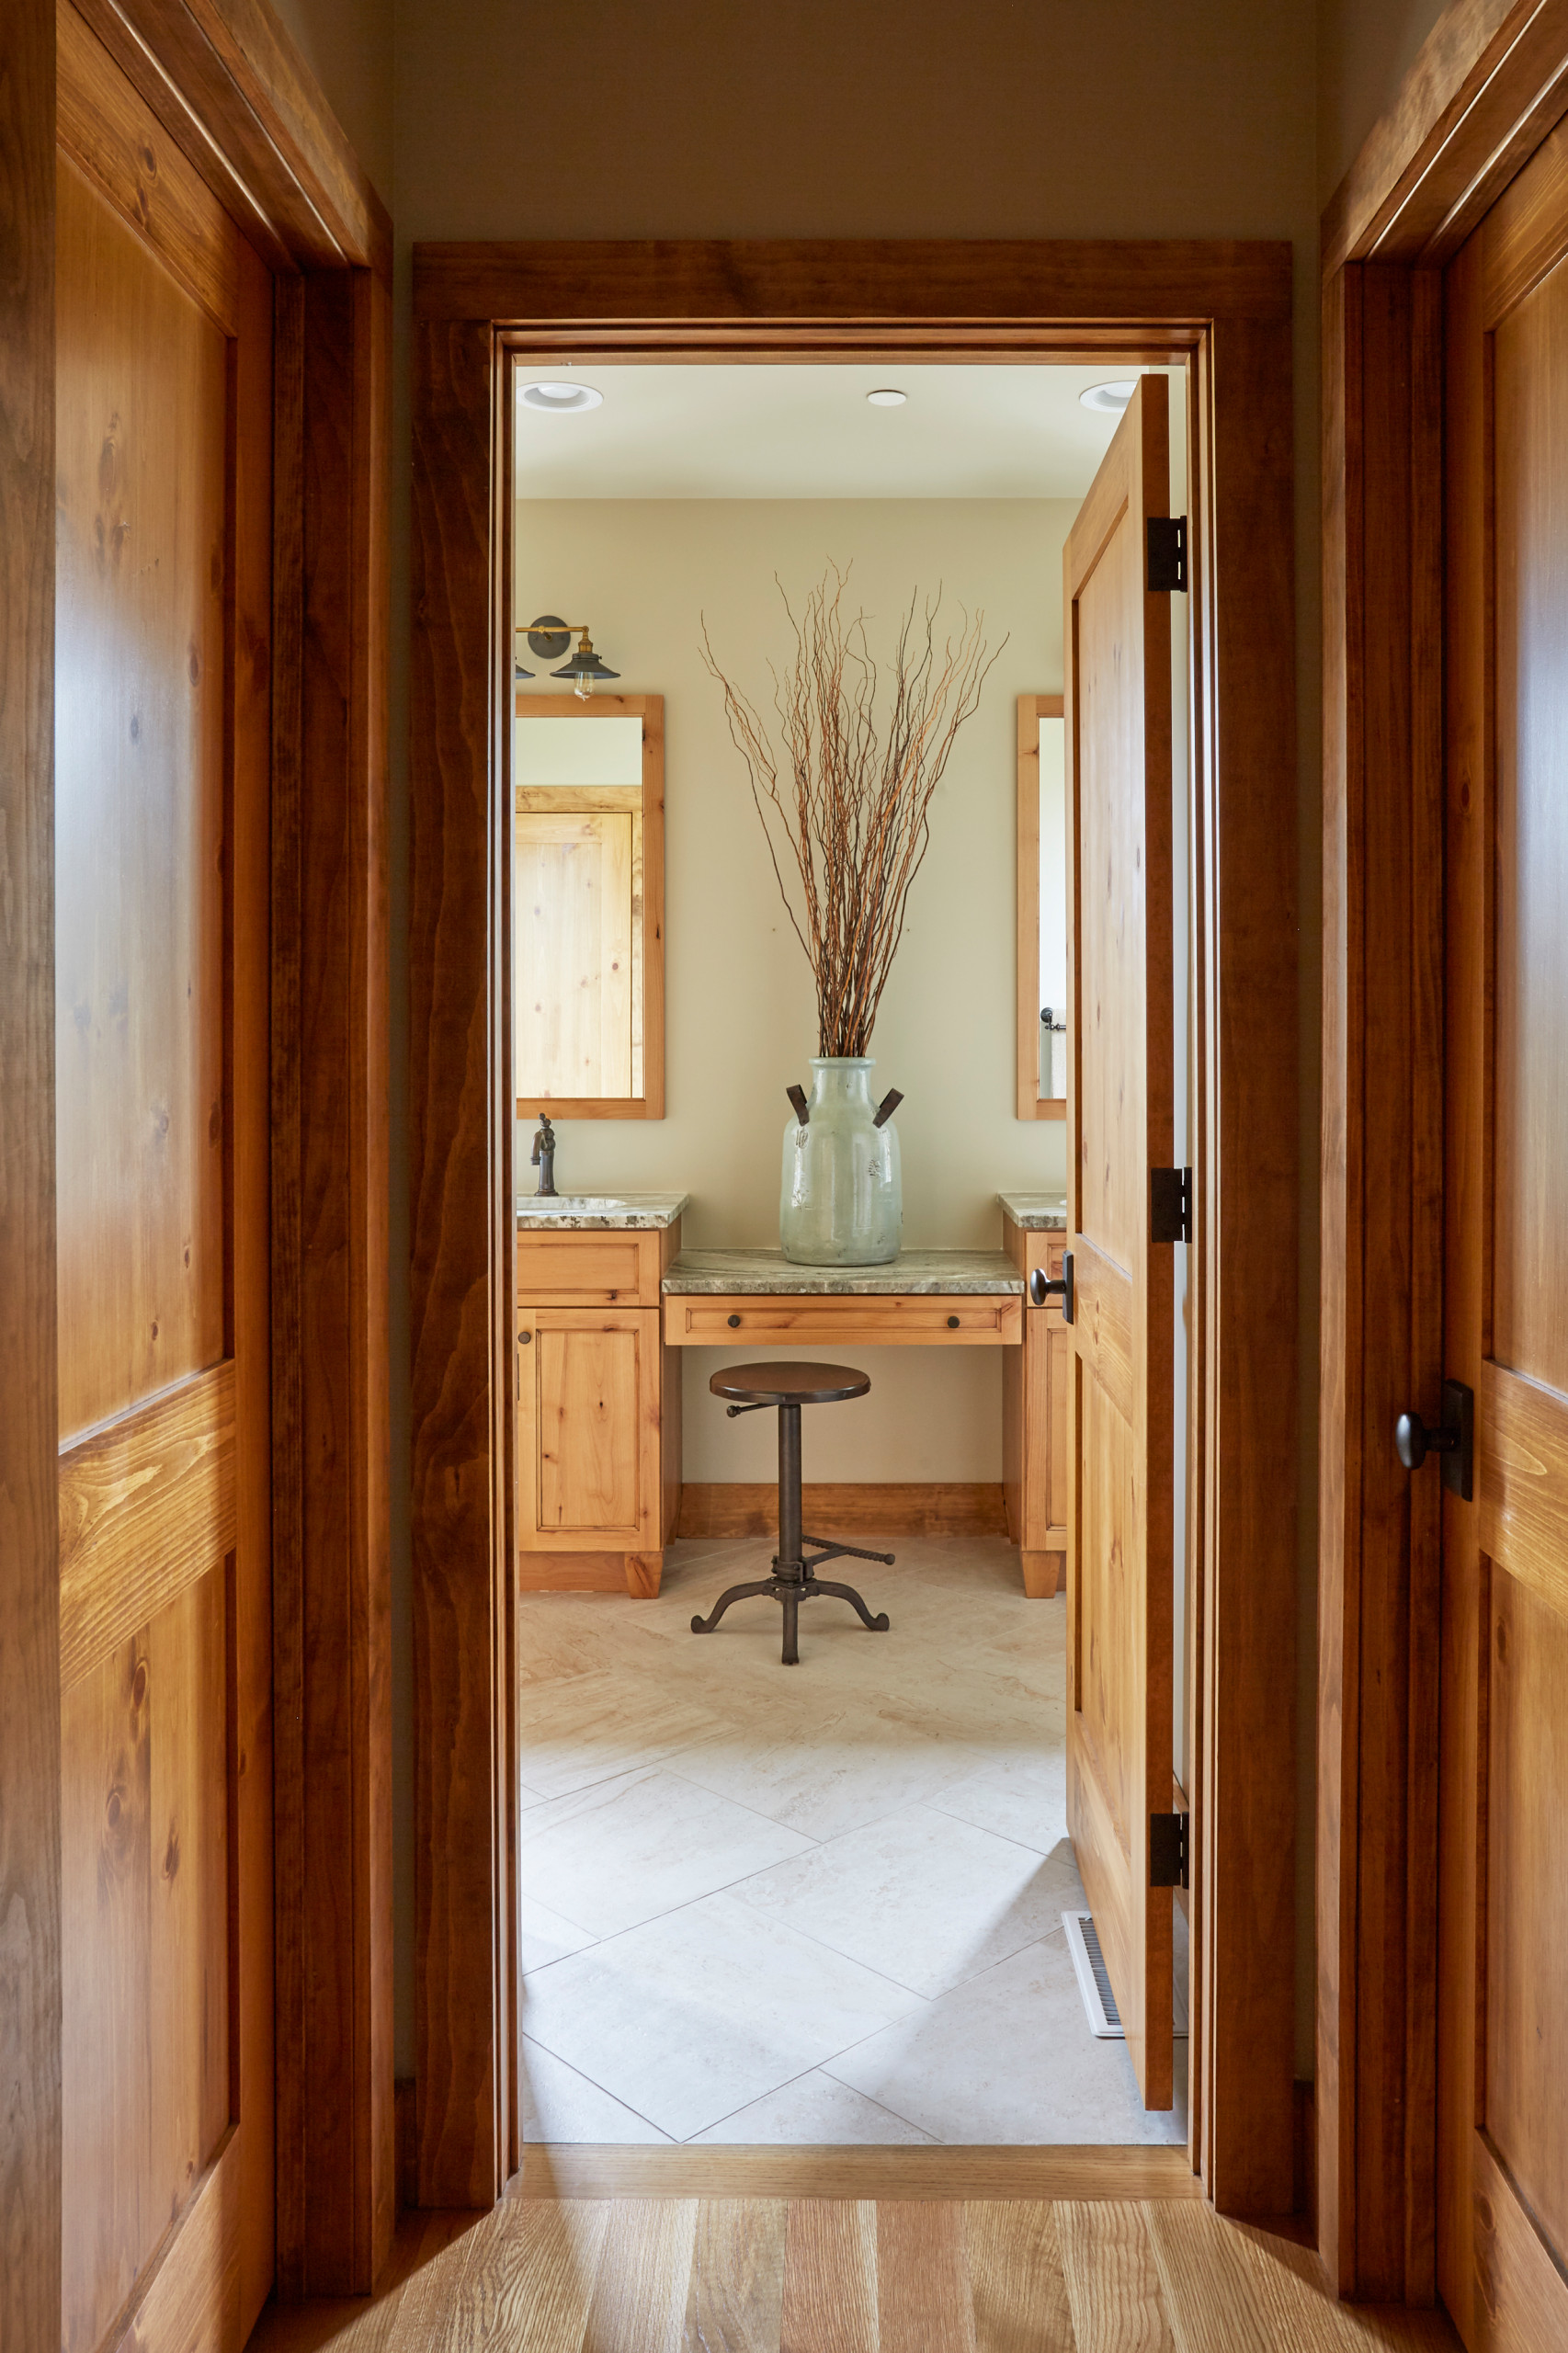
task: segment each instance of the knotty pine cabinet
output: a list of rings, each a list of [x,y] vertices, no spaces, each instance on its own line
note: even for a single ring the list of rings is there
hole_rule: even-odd
[[[679,1246],[679,1223],[658,1231],[546,1231],[522,1226],[517,1236],[516,1540],[520,1586],[532,1589],[621,1589],[639,1598],[658,1594],[665,1549],[674,1537],[680,1494],[680,1358],[664,1346],[659,1279]]]
[[[1055,1300],[1042,1309],[1025,1304],[1023,1346],[1006,1350],[1004,1365],[1004,1498],[1008,1535],[1019,1546],[1025,1591],[1032,1597],[1051,1598],[1057,1592],[1067,1546],[1070,1383],[1073,1376],[1073,1340]],[[1004,1246],[1025,1275],[1042,1266],[1052,1280],[1061,1278],[1064,1234],[1022,1227],[1004,1214]]]

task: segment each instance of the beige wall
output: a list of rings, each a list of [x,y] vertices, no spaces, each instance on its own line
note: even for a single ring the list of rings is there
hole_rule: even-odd
[[[1382,114],[1441,11],[1440,0],[1321,0],[1318,28],[1317,176],[1320,201],[1327,202],[1375,123]]]
[[[562,1189],[675,1188],[692,1193],[684,1237],[695,1246],[777,1245],[785,1086],[808,1079],[816,1037],[811,972],[781,904],[744,773],[698,647],[704,610],[718,657],[762,710],[772,709],[767,663],[787,660],[789,642],[775,572],[798,606],[830,558],[848,564],[877,655],[887,654],[911,591],[944,589],[946,614],[960,627],[960,607],[984,608],[987,641],[1001,651],[933,805],[931,851],[911,895],[908,926],[872,1040],[877,1092],[897,1085],[907,1246],[998,1246],[997,1188],[1058,1188],[1064,1181],[1061,1126],[1019,1123],[1014,1110],[1016,696],[1062,688],[1062,551],[1074,501],[520,501],[517,534],[517,611],[584,614],[624,691],[664,694],[666,734],[667,1106],[662,1122],[572,1121],[560,1127],[556,1173]],[[880,1350],[866,1404],[811,1420],[807,1477],[965,1481],[1000,1478],[1000,1370],[993,1352]],[[726,1358],[702,1351],[687,1369],[686,1476],[698,1481],[770,1476],[771,1432],[757,1421],[726,1422],[706,1379]],[[518,1131],[518,1183],[528,1190],[529,1123]]]

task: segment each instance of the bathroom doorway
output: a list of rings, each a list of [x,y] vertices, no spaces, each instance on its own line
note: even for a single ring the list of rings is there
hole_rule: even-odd
[[[1230,754],[1239,756],[1244,744],[1256,742],[1260,758],[1269,758],[1266,731],[1256,728],[1250,692],[1244,705],[1230,699],[1230,668],[1222,679],[1217,666],[1216,622],[1222,613],[1228,632],[1252,631],[1257,657],[1250,672],[1253,688],[1261,676],[1285,677],[1288,702],[1289,659],[1280,672],[1281,645],[1289,651],[1289,579],[1252,584],[1259,592],[1243,600],[1240,540],[1231,538],[1232,519],[1227,502],[1239,475],[1216,475],[1215,449],[1231,433],[1252,453],[1252,519],[1258,512],[1256,501],[1281,495],[1266,455],[1260,461],[1258,430],[1263,413],[1256,373],[1272,347],[1269,337],[1284,330],[1287,304],[1280,292],[1278,256],[1226,249],[1222,268],[1217,253],[1212,261],[1222,276],[1233,271],[1221,304],[1199,308],[1211,324],[1145,326],[1133,335],[1126,325],[1149,306],[1146,279],[1137,298],[1128,298],[1125,258],[1111,251],[1100,256],[1108,286],[1119,288],[1110,313],[1123,324],[1113,332],[1019,325],[1015,322],[1000,332],[928,326],[920,331],[923,354],[947,357],[956,347],[973,359],[990,332],[993,349],[1006,345],[1016,360],[1023,348],[1082,361],[1085,343],[1106,353],[1108,377],[1116,364],[1179,366],[1186,369],[1191,357],[1195,389],[1190,433],[1199,494],[1193,500],[1194,600],[1202,626],[1195,633],[1194,745],[1198,843],[1202,869],[1192,892],[1200,921],[1194,926],[1201,946],[1199,1015],[1193,1027],[1199,1044],[1199,1123],[1210,1151],[1217,1136],[1217,1098],[1222,1082],[1229,1100],[1244,1074],[1237,1058],[1240,1040],[1214,1022],[1220,972],[1233,980],[1248,961],[1260,959],[1259,977],[1272,949],[1278,949],[1283,935],[1256,922],[1257,906],[1288,904],[1290,886],[1273,849],[1247,843],[1248,813],[1222,794],[1217,747],[1221,737]],[[1225,1710],[1212,1703],[1193,1718],[1197,1751],[1191,1792],[1197,1817],[1197,1915],[1209,1920],[1210,1933],[1199,1943],[1199,1972],[1197,1979],[1196,2017],[1206,2029],[1195,2101],[1192,2154],[1217,2195],[1224,2195],[1227,2177],[1236,2185],[1233,2195],[1250,2198],[1265,2195],[1265,2177],[1288,2165],[1290,2105],[1286,2023],[1294,2003],[1278,1952],[1259,1956],[1253,1989],[1259,1995],[1245,2015],[1235,2013],[1236,2029],[1248,2040],[1253,2063],[1242,2075],[1222,2064],[1223,2102],[1204,2095],[1218,2063],[1225,2063],[1233,2019],[1205,2006],[1202,1953],[1222,1955],[1228,1972],[1247,1943],[1244,1890],[1255,1869],[1278,1876],[1280,1853],[1290,1853],[1290,1824],[1283,1818],[1270,1823],[1267,1856],[1249,1859],[1259,1820],[1255,1812],[1232,1824],[1228,1776],[1217,1782],[1204,1771]],[[486,399],[492,420],[482,440],[499,459],[492,476],[500,488],[508,454],[510,401],[506,393],[496,400],[494,361],[500,351],[525,352],[541,381],[551,367],[570,358],[611,369],[638,365],[653,343],[663,359],[701,348],[711,364],[721,364],[728,352],[786,360],[797,330],[748,318],[750,291],[737,299],[735,313],[719,334],[675,324],[613,329],[582,324],[530,328],[520,323],[540,317],[541,288],[529,263],[504,298],[499,288],[508,265],[504,260],[486,277],[484,260],[436,254],[420,257],[425,346],[432,420],[443,413],[455,429],[459,410],[474,416],[475,368],[482,338],[474,327],[452,323],[472,317],[469,308],[454,312],[451,304],[489,306],[489,318],[507,323],[499,337],[487,325]],[[1244,1222],[1233,1213],[1227,1223],[1221,1202],[1233,1203],[1241,1195],[1220,1195],[1217,1154],[1208,1161],[1207,1182],[1213,1186],[1213,1203],[1200,1201],[1195,1243],[1201,1270],[1194,1296],[1201,1302],[1194,1320],[1201,1339],[1198,1387],[1205,1406],[1203,1447],[1194,1444],[1194,1459],[1212,1466],[1202,1483],[1202,1512],[1193,1503],[1188,1512],[1202,1541],[1195,1550],[1195,1640],[1187,1647],[1197,1673],[1215,1629],[1236,1602],[1232,1598],[1229,1563],[1232,1529],[1249,1484],[1259,1476],[1261,1457],[1254,1450],[1233,1458],[1219,1445],[1219,1421],[1227,1410],[1229,1368],[1238,1347],[1258,1358],[1278,1356],[1282,1336],[1290,1331],[1293,1307],[1263,1332],[1252,1324],[1244,1336],[1238,1320],[1218,1321],[1216,1277],[1222,1264],[1233,1287],[1265,1227],[1271,1227],[1271,1246],[1259,1296],[1278,1294],[1280,1237],[1292,1225],[1294,1203],[1284,1202],[1277,1184],[1254,1195]],[[1290,1613],[1284,1608],[1287,1588],[1293,1594],[1293,1564],[1288,1576],[1281,1557],[1271,1573],[1254,1543],[1250,1549],[1247,1640],[1241,1650],[1229,1650],[1242,1688],[1251,1671],[1248,1656],[1264,1686],[1288,1655]],[[813,341],[831,345],[836,365],[858,364],[862,359],[883,364],[909,359],[909,331],[829,324],[811,330]],[[449,596],[431,631],[428,663],[433,683],[446,664],[462,669],[472,661],[472,623],[460,622],[460,608],[472,615],[464,591]],[[491,2034],[501,2033],[501,2047],[515,2052],[514,2029],[506,2010],[514,1986],[507,1908],[492,1912],[487,1964],[500,2005]],[[483,634],[492,652],[488,655],[496,722],[493,742],[509,719],[511,646],[504,638],[511,615],[504,613],[505,598],[490,606],[490,624]],[[512,1137],[494,1131],[497,1148],[491,1165],[504,1175],[501,1188],[487,1184],[489,1263],[499,1264],[505,1252],[504,1219],[513,1211],[508,1147]],[[510,1501],[506,1430],[502,1415],[496,1421],[496,1451],[492,1472],[494,1576],[505,1579],[498,1544]],[[504,915],[488,929],[481,968],[471,967],[486,1002],[498,1002],[508,972]],[[481,531],[505,582],[513,576],[516,517],[508,497],[496,495],[494,533]],[[1230,404],[1233,379],[1216,374],[1216,354],[1246,353],[1249,393],[1244,420]],[[508,1822],[504,1820],[517,1802],[517,1786],[496,1784],[503,1848],[510,1859],[517,1857],[527,1805]],[[1227,869],[1230,896],[1218,893],[1218,869],[1207,863],[1208,845],[1221,814],[1233,857]],[[593,318],[617,315],[624,319],[639,308],[627,290],[612,290],[608,281],[596,289]],[[438,2125],[421,2091],[421,2146],[437,2171]],[[520,2153],[520,2117],[503,2118],[498,2160]],[[1108,299],[1103,288],[1096,299],[1085,293],[1082,274],[1074,278],[1074,309],[1080,322]],[[582,288],[549,297],[555,320],[587,316],[577,307]],[[1233,1179],[1248,1149],[1240,1131],[1224,1137]],[[619,667],[603,624],[594,622],[594,644],[609,667]],[[1279,1638],[1267,1662],[1256,1643],[1258,1631],[1272,1608],[1271,1639]],[[956,252],[952,248],[924,249],[940,277]],[[1181,266],[1199,272],[1202,266],[1202,248],[1183,249]],[[862,290],[858,316],[879,308],[869,279]],[[631,255],[605,256],[608,271],[637,267]],[[1062,315],[1059,304],[1051,299],[1037,304],[1033,319]],[[437,834],[452,814],[445,799],[432,808]],[[500,911],[504,881],[491,866],[492,904]],[[434,1768],[449,1789],[450,1757],[434,1763]],[[1283,1753],[1289,1756],[1289,1723],[1276,1723]],[[1230,580],[1238,594],[1221,604],[1218,586]],[[679,953],[678,929],[672,915],[671,964]],[[793,298],[785,298],[781,282],[773,313],[789,309]],[[1252,1514],[1254,1534],[1268,1519],[1266,1508]],[[465,426],[466,447],[477,456],[481,444]],[[1266,1553],[1284,1531],[1279,1522],[1269,1531]],[[510,1736],[493,1753],[516,1755]],[[944,291],[929,305],[939,311],[952,298]],[[518,1617],[507,1630],[509,1645],[517,1640]],[[1262,1074],[1266,1089],[1276,1085],[1279,1074]],[[966,304],[981,281],[972,278],[966,288]],[[1040,266],[1050,275],[1049,249],[1041,249]],[[449,1570],[432,1558],[438,1584]],[[1280,509],[1288,542],[1288,496]],[[457,1944],[477,1957],[477,1947],[470,1947],[465,1934]],[[1271,1483],[1276,1496],[1281,1491],[1278,1465]],[[455,1570],[459,1564],[449,1548],[442,1558]],[[1243,2184],[1247,2165],[1254,2167],[1250,2188]],[[501,781],[490,763],[492,793]],[[1208,1854],[1213,1868],[1207,1881],[1202,1877]],[[1244,317],[1252,323],[1239,333],[1233,323]],[[969,263],[984,275],[979,253]],[[489,2063],[494,2068],[497,2046],[492,2039]],[[1273,2202],[1289,2204],[1289,2187]],[[1233,570],[1226,571],[1226,550],[1233,551]],[[445,1631],[435,1632],[437,1646],[449,1642]],[[734,299],[732,292],[721,300],[722,311]],[[449,260],[450,276],[443,286],[442,271]],[[1280,1396],[1291,1388],[1288,1370]],[[1227,637],[1233,653],[1241,636]],[[1048,682],[1038,676],[1030,684],[1040,688]],[[495,1362],[506,1363],[506,1354],[497,1351]],[[1205,1153],[1194,1152],[1194,1161],[1204,1162]]]

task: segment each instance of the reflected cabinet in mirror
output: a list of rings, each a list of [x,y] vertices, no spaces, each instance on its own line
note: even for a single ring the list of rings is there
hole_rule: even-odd
[[[1017,1116],[1024,1120],[1064,1118],[1067,1086],[1067,983],[1068,940],[1066,890],[1065,764],[1063,697],[1055,693],[1018,698],[1017,821]]]
[[[548,695],[516,694],[513,756],[513,1057],[517,1115],[630,1119],[664,1117],[664,807],[662,696]]]

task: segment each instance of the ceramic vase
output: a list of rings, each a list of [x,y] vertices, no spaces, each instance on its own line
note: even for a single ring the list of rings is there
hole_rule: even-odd
[[[792,1114],[784,1132],[780,1232],[783,1254],[791,1263],[828,1267],[888,1264],[899,1254],[902,1221],[902,1191],[898,1138],[891,1116],[879,1128],[869,1084],[874,1063],[870,1058],[821,1058],[812,1061],[812,1088],[804,1124]]]

